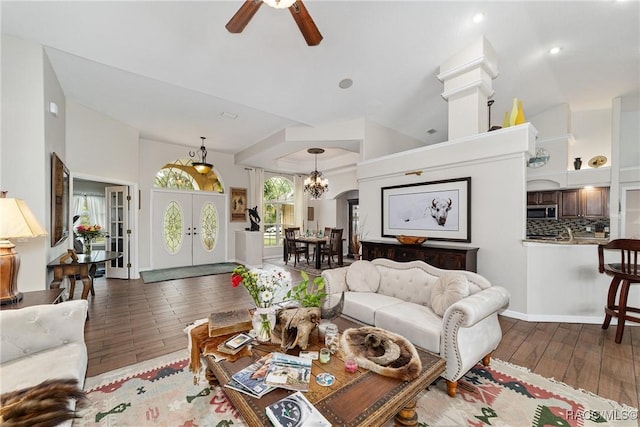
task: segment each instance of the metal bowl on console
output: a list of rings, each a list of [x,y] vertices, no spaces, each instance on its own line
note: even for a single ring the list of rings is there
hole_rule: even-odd
[[[398,235],[396,238],[401,244],[408,245],[419,245],[423,243],[427,240],[427,237],[415,236]]]

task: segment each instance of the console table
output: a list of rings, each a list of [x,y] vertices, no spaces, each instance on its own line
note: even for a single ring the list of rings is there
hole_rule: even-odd
[[[70,288],[69,299],[72,299],[75,286],[76,275],[79,275],[83,284],[82,299],[87,299],[89,291],[92,290],[93,280],[89,275],[90,265],[112,261],[121,257],[123,253],[107,251],[92,251],[90,255],[82,254],[77,255],[78,261],[68,260],[61,262],[58,258],[49,263],[47,267],[53,270],[54,278],[50,285],[51,290],[59,288],[65,276],[69,278],[70,284]]]
[[[439,268],[446,269],[469,270],[467,271],[477,272],[477,254],[478,248],[451,245],[445,244],[425,243],[421,245],[404,245],[397,242],[378,240],[371,240],[367,241],[362,241],[362,258],[369,261],[378,258],[385,258],[400,262],[404,262],[416,260],[420,260]]]

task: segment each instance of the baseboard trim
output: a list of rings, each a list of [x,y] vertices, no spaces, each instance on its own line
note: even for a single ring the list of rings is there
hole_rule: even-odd
[[[509,310],[505,310],[499,314],[512,318],[530,322],[546,322],[569,323],[596,324],[602,324],[604,318],[604,314],[601,316],[577,316],[559,315],[537,314],[528,314]],[[625,326],[640,326],[640,324],[631,323],[626,321]],[[617,319],[613,317],[611,325],[617,325]]]

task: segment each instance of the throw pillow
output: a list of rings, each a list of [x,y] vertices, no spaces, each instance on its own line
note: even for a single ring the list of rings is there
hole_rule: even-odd
[[[358,260],[351,264],[348,268],[346,276],[346,282],[350,291],[361,292],[377,292],[380,285],[380,273],[374,264],[365,260]]]
[[[446,273],[435,282],[431,294],[431,307],[436,314],[443,316],[445,312],[452,304],[469,295],[469,283],[467,279],[464,275],[457,273]]]

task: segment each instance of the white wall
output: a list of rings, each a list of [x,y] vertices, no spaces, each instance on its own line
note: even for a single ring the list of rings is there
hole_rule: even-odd
[[[106,178],[115,178],[119,181],[137,182],[138,176],[137,171],[139,162],[138,133],[136,129],[81,104],[72,99],[67,99],[67,166],[73,174],[91,175]]]
[[[361,157],[363,160],[372,159],[394,153],[400,152],[423,146],[423,143],[420,141],[391,129],[370,121],[364,121],[365,131],[364,143],[362,145]]]
[[[526,251],[522,244],[525,231],[526,180],[525,152],[533,150],[535,130],[530,124],[518,126],[438,144],[360,163],[358,167],[359,195],[360,212],[367,215],[365,229],[368,239],[381,239],[381,187],[471,176],[471,243],[458,245],[478,248],[478,272],[488,278],[493,284],[503,286],[511,292],[510,311],[527,312],[526,268]],[[403,174],[414,170],[423,170],[422,176]]]
[[[568,169],[572,168],[573,159],[577,157],[581,158],[583,162],[582,168],[589,168],[588,163],[589,159],[599,155],[607,156],[608,162],[607,166],[610,166],[611,156],[611,108],[606,109],[573,112],[572,116],[574,143],[569,146],[569,162]]]
[[[45,140],[45,105],[44,98],[46,93],[58,101],[61,91],[41,46],[3,34],[1,43],[2,81],[2,131],[0,166],[0,189],[8,191],[8,196],[25,200],[39,221],[46,229],[50,231],[50,151],[57,150],[64,159],[64,129],[47,122],[46,129],[50,140]],[[18,290],[23,291],[41,290],[48,288],[46,263],[57,253],[55,248],[50,249],[50,237],[42,237],[23,241],[13,241],[21,258],[21,268],[18,277]],[[35,167],[26,168],[23,163],[28,159]]]

